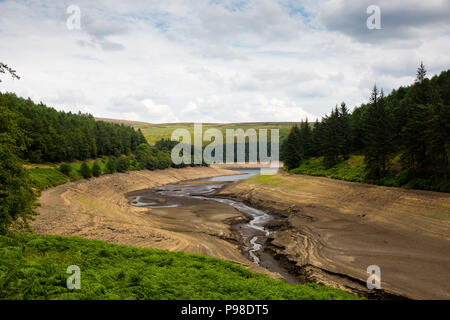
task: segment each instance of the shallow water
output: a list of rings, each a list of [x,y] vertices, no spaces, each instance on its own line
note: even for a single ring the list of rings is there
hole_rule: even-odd
[[[257,169],[233,169],[230,171],[234,171],[239,172],[239,174],[226,176],[221,176],[209,178],[201,179],[196,180],[199,181],[228,181],[232,182],[248,178],[255,175],[260,174],[261,170],[259,168]]]

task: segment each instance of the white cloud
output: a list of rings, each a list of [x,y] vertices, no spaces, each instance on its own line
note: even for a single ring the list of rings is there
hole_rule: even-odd
[[[416,66],[423,60],[432,75],[450,66],[450,36],[447,1],[375,1],[381,5],[384,30],[367,38],[365,5],[368,1],[328,0],[315,1],[267,0],[229,1],[189,0],[143,1],[78,1],[81,11],[81,30],[70,31],[65,27],[66,9],[71,1],[20,1],[0,1],[0,60],[17,70],[21,77],[19,81],[3,77],[0,90],[12,91],[63,110],[86,110],[97,116],[154,122],[190,121],[203,122],[275,121],[293,121],[307,117],[312,120],[326,113],[337,103],[344,101],[351,107],[366,101],[374,83],[388,90],[401,85],[408,85],[413,81]]]

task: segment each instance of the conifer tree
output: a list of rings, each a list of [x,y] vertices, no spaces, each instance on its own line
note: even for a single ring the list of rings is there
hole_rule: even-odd
[[[342,102],[339,111],[339,137],[340,142],[339,144],[340,148],[339,152],[342,156],[344,160],[348,160],[351,150],[351,137],[350,120],[350,116],[347,108],[345,102]]]
[[[366,169],[366,174],[369,179],[377,180],[388,172],[393,151],[392,138],[392,119],[388,111],[386,110],[385,101],[383,90],[379,93],[377,87],[374,86],[371,97],[366,120],[366,144],[364,152]]]
[[[304,151],[301,142],[300,131],[296,124],[291,130],[285,142],[283,160],[286,167],[290,170],[298,167],[302,162],[304,158]]]

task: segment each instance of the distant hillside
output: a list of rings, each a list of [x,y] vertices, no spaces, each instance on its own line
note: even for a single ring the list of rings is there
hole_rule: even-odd
[[[175,129],[182,128],[189,130],[193,135],[194,123],[171,123],[155,124],[137,121],[120,120],[103,118],[94,118],[98,121],[102,121],[126,125],[134,127],[136,129],[140,129],[149,143],[153,144],[157,141],[163,139],[170,139],[172,133]],[[280,129],[280,140],[284,140],[292,127],[300,122],[244,122],[242,123],[203,123],[203,130],[214,128],[221,130],[225,135],[225,129],[236,129],[241,128],[245,130],[252,128],[258,131],[260,129]]]

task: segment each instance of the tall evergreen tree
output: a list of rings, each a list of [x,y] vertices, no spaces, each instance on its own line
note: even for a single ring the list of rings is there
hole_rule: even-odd
[[[428,123],[427,123],[431,116],[430,109],[427,105],[429,101],[428,97],[430,92],[429,83],[428,79],[425,78],[426,71],[422,62],[418,69],[414,87],[415,90],[411,91],[411,94],[405,98],[406,120],[403,127],[401,136],[404,149],[402,160],[406,166],[417,169],[423,169],[427,167],[428,161],[428,155],[426,133],[428,129]]]
[[[337,105],[331,112],[330,116],[326,116],[323,120],[323,134],[321,143],[322,149],[322,153],[324,156],[324,162],[326,167],[331,167],[339,162],[339,156],[341,148],[342,140],[340,134],[339,111]]]
[[[366,144],[364,152],[367,178],[377,180],[388,172],[393,151],[392,136],[392,118],[386,108],[383,90],[379,94],[377,87],[374,86],[371,97],[366,122]]]
[[[295,125],[291,130],[285,142],[285,145],[283,149],[283,160],[286,167],[290,170],[298,167],[302,162],[304,158],[304,153],[303,146],[301,143],[301,134],[299,128]]]
[[[350,124],[350,116],[345,102],[342,102],[339,111],[339,135],[340,141],[339,145],[340,149],[339,152],[346,161],[348,159],[351,151],[351,144],[352,140],[351,136],[352,136]]]
[[[303,158],[305,159],[309,159],[313,154],[313,140],[311,127],[309,124],[307,118],[306,121],[301,121],[300,128],[300,144],[302,145],[303,153]]]

